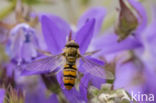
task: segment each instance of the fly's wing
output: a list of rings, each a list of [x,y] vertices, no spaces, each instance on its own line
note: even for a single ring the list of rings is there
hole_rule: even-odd
[[[83,55],[86,56],[90,56],[97,53],[101,51],[100,49],[98,50],[93,51],[89,52],[87,52]]]
[[[85,72],[90,73],[90,74],[95,76],[98,77],[105,79],[109,79],[110,80],[114,79],[114,77],[112,73],[104,69],[104,66],[98,63],[91,59],[85,57],[81,57],[80,60],[82,60],[82,63],[78,64],[83,67],[84,70],[85,68]]]
[[[60,70],[60,66],[63,66],[64,62],[64,57],[61,55],[55,55],[57,56],[53,56],[45,57],[45,58],[34,61],[31,63],[20,66],[19,69],[21,70],[21,74],[24,75],[40,74],[45,73],[53,73],[53,72],[55,73],[59,71]]]

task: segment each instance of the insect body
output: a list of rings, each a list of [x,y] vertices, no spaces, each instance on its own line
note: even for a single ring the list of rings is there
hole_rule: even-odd
[[[90,73],[91,75],[105,79],[114,79],[113,75],[109,71],[103,70],[103,65],[97,64],[99,63],[94,62],[94,60],[88,59],[86,55],[81,55],[79,51],[79,46],[74,40],[69,40],[65,46],[64,51],[64,52],[58,55],[53,55],[46,57],[45,58],[34,61],[31,63],[25,65],[24,64],[22,68],[23,72],[23,75],[30,75],[40,73],[55,73],[59,66],[60,69],[58,70],[62,70],[63,68],[63,77],[64,87],[68,90],[72,89],[73,85],[74,86],[77,74],[78,69],[77,68],[78,65],[76,64],[77,60],[81,60],[83,62],[81,65],[85,71],[86,73]],[[91,54],[95,52],[88,52],[90,53],[85,53],[90,55]]]
[[[64,57],[65,55],[66,62],[64,66],[63,75],[63,80],[65,88],[69,90],[74,86],[77,72],[76,61],[79,56],[79,45],[72,40],[73,41],[70,41],[66,44],[64,52]]]

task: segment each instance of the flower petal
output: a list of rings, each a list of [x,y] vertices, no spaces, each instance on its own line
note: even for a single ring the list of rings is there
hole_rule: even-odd
[[[37,56],[37,51],[35,50],[35,46],[31,43],[24,43],[21,49],[21,51],[22,55],[21,55],[23,60],[28,61],[26,62],[30,62],[32,58]]]
[[[116,79],[114,83],[114,87],[115,89],[122,88],[126,89],[129,93],[133,92],[134,93],[138,93],[140,91],[141,93],[142,89],[142,77],[141,79],[142,74],[140,70],[139,70],[140,68],[136,66],[133,62],[128,62],[130,63],[123,64],[123,65],[121,64],[117,66],[116,73]]]
[[[20,53],[22,45],[23,45],[24,37],[25,36],[20,34],[22,33],[18,31],[20,30],[16,31],[13,30],[15,30],[17,26],[11,31],[15,31],[11,33],[9,40],[7,44],[6,48],[8,55],[12,58],[10,59],[14,59],[17,60],[20,64],[21,60],[21,53]],[[16,33],[18,34],[13,34]],[[20,27],[19,29],[21,29]]]
[[[36,78],[32,77],[33,78],[29,77],[31,78],[24,80],[26,81],[22,81],[25,83],[22,83],[24,87],[25,91],[25,103],[48,103],[49,99],[50,99],[49,96],[46,95],[47,88],[46,87],[44,83],[40,78]]]
[[[101,7],[95,7],[93,8],[92,8],[86,11],[80,18],[78,22],[78,28],[82,27],[82,25],[84,25],[88,19],[93,19],[94,17],[96,21],[95,25],[95,29],[94,34],[98,34],[101,28],[103,20],[106,14],[106,12],[105,8]]]
[[[44,14],[41,18],[42,31],[43,33],[44,38],[49,50],[50,50],[52,54],[57,54],[61,53],[62,50],[65,45],[67,32],[64,32],[63,27],[67,26],[60,23],[58,23],[57,19],[53,19],[52,17],[52,19],[45,15]],[[69,35],[69,30],[68,33]]]
[[[142,41],[144,45],[145,50],[143,55],[141,55],[141,57],[144,61],[145,64],[152,68],[155,68],[156,66],[155,64],[156,60],[155,55],[156,57],[156,51],[155,47],[156,43],[156,34],[155,36],[156,32],[156,28],[155,30],[156,24],[156,18],[155,20],[156,16],[156,11],[155,13],[156,8],[154,8],[153,11],[153,18],[151,23],[147,28],[143,34],[142,37]]]
[[[66,21],[59,17],[51,14],[47,14],[43,13],[39,15],[40,22],[41,20],[43,15],[45,15],[54,21],[55,21],[56,25],[60,28],[63,33],[64,31],[64,34],[68,35],[70,30],[70,26]]]
[[[87,95],[88,91],[87,93],[88,88],[87,90],[90,79],[89,81],[90,78],[89,77],[88,78],[89,74],[85,74],[81,79],[79,89],[80,87],[80,93],[86,102],[87,101],[88,101]]]
[[[25,29],[23,30],[28,29],[31,27],[29,25],[25,23],[22,23],[17,25],[10,31],[11,36],[12,35],[16,35],[19,31],[21,29]]]
[[[69,102],[70,103],[87,103],[83,98],[82,94],[81,96],[80,94],[75,88],[74,86],[71,90],[65,90],[67,89],[62,90],[64,94]]]
[[[71,29],[70,30],[70,25],[65,21],[57,16],[51,14],[51,15],[48,16],[52,19],[54,20],[52,21],[58,21],[56,23],[57,25],[65,35],[68,35]]]
[[[0,103],[3,103],[5,95],[5,90],[0,88]]]
[[[9,41],[6,48],[8,53],[11,57],[11,59],[14,59],[18,61],[19,64],[22,60],[26,61],[29,61],[34,57],[37,55],[36,49],[38,46],[38,38],[36,37],[36,33],[34,29],[29,26],[29,25],[25,23],[23,23],[16,25],[10,32]],[[27,45],[27,43],[30,44],[32,45]]]
[[[133,37],[129,37],[124,40],[120,42],[117,42],[117,36],[115,34],[111,34],[109,35],[105,35],[99,38],[94,40],[93,45],[95,49],[101,49],[102,53],[107,54],[116,52],[124,50],[129,50],[137,48],[142,47],[142,44],[134,38]]]
[[[57,80],[59,84],[62,89],[65,89],[63,80],[63,76],[62,71],[61,71],[57,73]]]
[[[88,47],[90,42],[91,42],[92,36],[93,38],[95,23],[95,19],[91,19],[85,24],[84,24],[76,34],[76,42],[79,44],[80,48],[80,53],[83,54],[84,54]]]
[[[152,94],[156,95],[156,83],[155,79],[156,77],[156,73],[152,70],[150,69],[152,68],[146,68],[144,72],[145,72],[145,75],[146,79],[145,83],[143,87],[143,92],[146,94]]]

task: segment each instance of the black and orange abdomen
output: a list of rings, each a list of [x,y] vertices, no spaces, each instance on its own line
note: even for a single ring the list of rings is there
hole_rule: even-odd
[[[74,86],[76,78],[77,70],[75,63],[74,65],[70,64],[66,64],[64,67],[63,74],[64,75],[63,78],[64,85],[67,90],[73,89],[71,88]]]

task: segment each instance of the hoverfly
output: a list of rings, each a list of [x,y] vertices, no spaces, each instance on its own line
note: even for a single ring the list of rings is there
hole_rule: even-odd
[[[77,74],[77,63],[78,59],[82,61],[83,62],[81,65],[85,70],[85,72],[89,73],[92,75],[102,78],[109,79],[113,79],[113,75],[112,73],[108,71],[104,71],[103,67],[104,66],[97,63],[92,60],[88,59],[87,56],[94,54],[96,51],[85,53],[87,54],[81,55],[79,51],[79,45],[73,40],[71,39],[70,38],[66,44],[64,50],[63,48],[63,53],[56,55],[50,55],[47,57],[34,61],[31,63],[27,64],[22,67],[23,68],[23,72],[27,71],[31,71],[31,74],[46,72],[48,73],[52,73],[52,74],[57,72],[63,69],[63,77],[64,87],[68,90],[72,89],[73,85],[74,86]],[[59,70],[58,69],[57,71],[58,67],[60,67]]]

